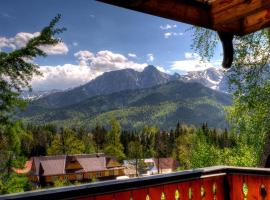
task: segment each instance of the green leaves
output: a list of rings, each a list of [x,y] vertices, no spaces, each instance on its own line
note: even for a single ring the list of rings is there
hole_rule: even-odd
[[[27,139],[31,140],[31,135],[28,135],[24,130],[20,121],[15,121],[13,116],[17,109],[25,107],[26,102],[19,98],[19,95],[22,89],[31,88],[30,83],[31,80],[34,75],[41,75],[37,65],[33,63],[33,59],[38,56],[46,56],[46,53],[40,48],[45,45],[54,45],[60,42],[60,39],[55,38],[56,35],[63,32],[65,28],[54,28],[62,16],[58,15],[49,23],[51,24],[43,29],[37,37],[30,39],[26,46],[8,53],[4,52],[0,52],[0,165],[1,163],[0,170],[1,171],[0,178],[0,193],[22,192],[29,187],[27,177],[20,175],[21,176],[12,173],[12,168],[21,153],[23,141],[27,138]]]
[[[115,156],[118,160],[122,161],[125,157],[123,150],[124,150],[123,146],[120,141],[120,138],[121,128],[120,124],[114,117],[111,121],[111,130],[108,132],[107,137],[107,141],[106,145],[104,149],[104,152],[108,155]]]
[[[46,53],[39,48],[44,45],[55,45],[62,40],[54,37],[58,34],[66,30],[65,28],[54,28],[60,19],[62,15],[57,15],[50,23],[50,24],[41,31],[39,36],[30,39],[26,46],[9,53],[0,52],[0,121],[6,122],[7,118],[9,118],[13,111],[15,111],[17,107],[21,107],[23,101],[19,98],[19,94],[22,88],[31,88],[30,83],[31,80],[34,75],[41,75],[37,65],[32,62],[35,57],[40,56],[46,56]]]
[[[269,28],[252,34],[241,37],[235,37],[234,44],[234,60],[231,68],[228,72],[228,76],[234,97],[233,106],[227,108],[228,120],[230,123],[233,131],[241,136],[244,141],[243,149],[247,145],[250,149],[254,150],[255,162],[259,162],[265,140],[265,136],[270,133],[270,117],[269,115],[270,101],[269,97],[270,93],[270,68],[269,64],[270,58]],[[215,49],[216,38],[208,37],[209,30],[197,28],[194,32],[193,48],[204,58],[208,58],[209,54],[208,51],[214,51]],[[213,41],[209,43],[210,38]]]
[[[208,29],[204,29],[199,27],[195,27],[195,26],[190,30],[193,30],[193,43],[191,46],[192,49],[201,56],[201,58],[209,61],[213,56],[215,51],[215,49],[218,43],[218,36],[215,32]]]
[[[66,128],[63,128],[59,133],[55,135],[51,145],[48,149],[48,154],[51,155],[56,155],[75,154],[79,154],[84,152],[85,148],[85,146],[82,140],[78,139],[76,133],[70,129]]]

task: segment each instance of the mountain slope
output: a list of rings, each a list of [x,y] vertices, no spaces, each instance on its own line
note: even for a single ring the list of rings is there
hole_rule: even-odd
[[[189,82],[197,82],[203,84],[203,85],[212,89],[224,92],[227,92],[228,90],[228,81],[226,78],[225,73],[226,73],[223,69],[213,68],[208,68],[208,69],[201,71],[191,71],[184,75],[180,76],[179,75],[179,80],[181,80]]]
[[[67,91],[59,92],[52,94],[38,100],[38,102],[46,108],[58,108],[78,103],[88,98],[99,95],[104,95],[120,91],[138,89],[151,87],[157,85],[166,83],[171,80],[171,76],[162,72],[158,71],[154,66],[148,66],[141,72],[136,71],[132,69],[127,69],[115,71],[107,72],[86,84],[76,88]]]
[[[38,101],[33,101],[24,113],[20,113],[19,117],[23,117],[27,120],[37,124],[50,122],[60,125],[65,125],[69,126],[78,125],[93,126],[96,122],[103,123],[107,123],[109,119],[113,116],[120,120],[124,128],[137,128],[141,127],[145,124],[154,124],[164,128],[169,128],[174,127],[177,122],[199,125],[203,122],[207,122],[211,126],[223,128],[227,126],[224,116],[223,105],[231,105],[231,96],[223,93],[212,90],[198,83],[191,83],[179,81],[173,81],[159,85],[149,88],[131,90],[127,90],[115,93],[93,97],[72,105],[60,108],[46,108]]]

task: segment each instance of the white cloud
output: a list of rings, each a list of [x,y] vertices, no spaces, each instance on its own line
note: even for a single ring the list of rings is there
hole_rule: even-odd
[[[127,59],[124,55],[119,54],[106,50],[102,51],[98,51],[95,55],[92,53],[88,51],[81,51],[74,54],[78,59],[80,64],[81,65],[85,65],[89,66],[92,70],[101,72],[105,72],[110,71],[123,69],[127,68],[131,68],[138,71],[142,71],[147,64],[142,64],[136,63]]]
[[[169,38],[173,36],[181,36],[184,34],[180,32],[179,33],[175,32],[167,32],[165,33],[164,34],[164,38],[168,39]]]
[[[138,56],[136,54],[132,53],[128,53],[129,58],[130,57],[135,58]]]
[[[40,34],[39,32],[31,33],[24,32],[20,32],[16,34],[15,37],[8,38],[4,37],[0,37],[0,52],[2,48],[12,48],[13,50],[19,48],[24,47],[31,38],[36,37]],[[38,47],[41,49],[45,52],[50,55],[61,54],[65,54],[68,52],[68,48],[66,44],[62,42],[53,46],[49,45],[45,45]]]
[[[185,58],[188,59],[201,59],[201,58],[197,53],[185,52]]]
[[[92,59],[93,57],[94,59],[94,54],[88,51],[80,51],[78,52],[77,52],[73,55],[79,60],[79,64],[82,65],[89,65],[89,63]]]
[[[58,65],[59,66],[40,66],[40,71],[42,72],[43,76],[37,76],[33,77],[32,82],[32,86],[34,90],[40,90],[59,89],[63,89],[72,88],[76,86],[78,86],[87,82],[92,79],[101,74],[93,71],[87,66],[81,66],[69,64],[66,64],[62,66]]]
[[[0,50],[1,52],[1,48],[7,47],[10,48],[15,49],[16,47],[14,44],[10,43],[8,39],[4,37],[0,37]]]
[[[160,66],[156,66],[156,68],[160,71],[164,73],[170,74],[173,73],[169,70],[164,68],[165,67]]]
[[[172,29],[176,29],[177,27],[177,25],[175,24],[173,25],[168,24],[160,26],[160,29],[164,31],[164,38],[167,39],[173,36],[181,36],[184,34],[181,32],[179,32],[171,30]]]
[[[79,45],[78,42],[73,42],[72,45],[76,47],[77,46]]]
[[[185,55],[185,60],[183,60],[173,61],[171,66],[170,70],[175,71],[187,72],[190,71],[199,71],[207,69],[213,67],[214,67],[220,62],[211,63],[206,61],[202,61],[201,57],[197,54],[195,53],[187,52],[183,55]]]
[[[15,19],[15,17],[10,15],[11,14],[5,13],[0,13],[0,17],[12,19]]]
[[[170,69],[174,71],[186,71],[184,72],[191,71],[199,71],[204,70],[209,68],[214,67],[214,65],[208,62],[203,62],[199,60],[182,60],[178,61],[173,61],[172,67]]]
[[[148,60],[146,61],[150,62],[153,62],[155,58],[154,55],[155,54],[150,53],[148,54],[147,55]]]
[[[54,55],[67,54],[67,53],[69,50],[66,44],[62,42],[59,43],[53,46],[49,45],[45,45],[38,47],[42,50],[49,55]]]
[[[147,65],[146,63],[141,64],[128,60],[125,56],[107,50],[103,51],[100,51],[95,54],[91,52],[87,51],[80,51],[74,54],[79,64],[77,65],[67,64],[60,66],[41,66],[40,69],[44,76],[35,76],[32,81],[32,85],[35,90],[63,89],[75,87],[84,84],[89,81],[95,78],[105,72],[128,68],[131,68],[138,71],[142,71]]]
[[[162,25],[161,24],[160,29],[165,30],[174,29],[172,28],[177,28],[177,26],[175,23],[174,25],[166,24],[167,25]]]

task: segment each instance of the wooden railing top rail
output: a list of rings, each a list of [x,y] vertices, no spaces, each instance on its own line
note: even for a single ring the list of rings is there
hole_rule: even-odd
[[[223,166],[215,166],[217,167],[212,167],[189,170],[167,174],[153,175],[153,176],[138,178],[134,178],[123,180],[115,180],[99,182],[84,184],[77,186],[69,186],[65,187],[48,189],[5,195],[0,196],[0,200],[5,199],[18,199],[22,200],[25,199],[29,200],[34,199],[72,199],[81,197],[89,195],[97,195],[127,191],[142,188],[174,183],[184,182],[211,177],[224,176],[230,174],[254,175],[259,176],[270,176],[270,169],[260,168],[246,168]]]

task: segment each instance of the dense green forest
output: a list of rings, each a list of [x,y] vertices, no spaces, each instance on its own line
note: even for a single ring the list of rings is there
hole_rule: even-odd
[[[57,155],[62,154],[102,153],[115,156],[121,161],[125,159],[139,159],[153,157],[172,157],[178,161],[180,165],[179,170],[219,165],[250,166],[256,166],[259,157],[259,153],[252,143],[248,143],[248,138],[244,135],[236,135],[225,130],[209,128],[205,122],[200,128],[178,123],[174,129],[168,130],[161,130],[155,126],[145,125],[142,129],[136,130],[122,130],[119,122],[115,119],[111,119],[109,123],[110,127],[106,128],[99,123],[90,130],[83,127],[77,128],[60,128],[54,125],[48,125],[18,124],[19,128],[25,134],[20,139],[19,154],[16,155],[16,161],[11,157],[6,166],[8,174],[11,178],[1,184],[1,193],[5,193],[28,190],[33,188],[24,175],[17,175],[12,172],[12,167],[23,167],[26,160],[33,156]],[[61,183],[57,180],[54,186],[61,186],[70,183]]]

